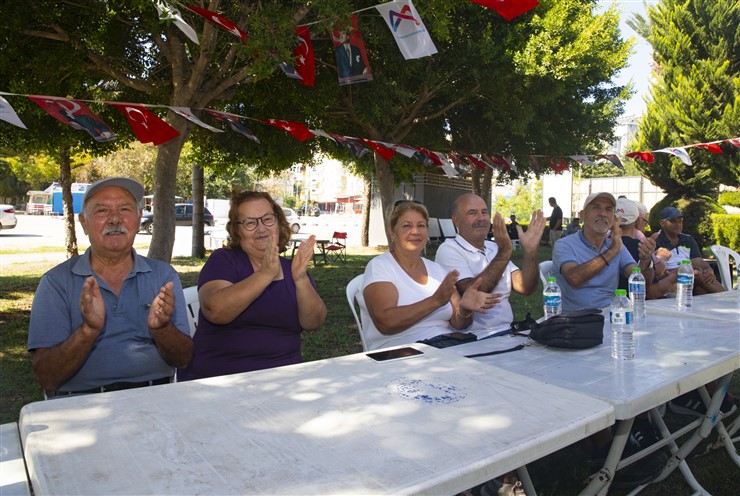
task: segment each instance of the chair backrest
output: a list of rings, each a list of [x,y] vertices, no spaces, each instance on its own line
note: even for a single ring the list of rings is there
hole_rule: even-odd
[[[429,218],[428,223],[428,238],[430,242],[438,242],[442,237],[439,221],[437,218]]]
[[[732,273],[730,267],[730,256],[734,259],[735,266],[738,271],[738,278],[739,280],[734,289],[740,289],[740,254],[729,248],[721,245],[712,245],[711,249],[717,259],[720,273],[721,282],[725,289],[729,291],[733,289],[732,280]]]
[[[539,270],[540,278],[542,281],[544,287],[547,283],[547,277],[552,276],[551,272],[553,263],[550,259],[546,261],[539,262]]]
[[[347,232],[334,232],[332,238],[333,238],[333,242],[337,242],[339,240],[345,240],[346,243],[347,236]]]
[[[439,219],[440,228],[443,238],[452,238],[456,237],[457,233],[454,224],[452,220],[448,218],[449,219]]]
[[[360,317],[356,308],[356,299],[360,291],[363,274],[360,274],[352,279],[346,286],[346,296],[351,310],[357,325],[364,351],[367,351],[367,347]]]
[[[198,290],[197,286],[193,286],[184,288],[183,291],[185,298],[189,323],[190,336],[193,337],[197,329],[198,316],[199,312],[199,307]]]

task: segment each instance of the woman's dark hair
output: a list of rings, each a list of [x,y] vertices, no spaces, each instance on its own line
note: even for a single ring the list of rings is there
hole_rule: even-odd
[[[226,247],[233,249],[240,246],[241,236],[239,226],[243,219],[239,219],[239,208],[243,203],[262,199],[268,201],[277,219],[279,236],[278,243],[278,247],[281,252],[285,250],[292,234],[291,230],[281,206],[276,203],[269,194],[265,192],[236,190],[232,191],[229,213],[229,220],[227,224],[226,229],[229,234],[229,240]]]

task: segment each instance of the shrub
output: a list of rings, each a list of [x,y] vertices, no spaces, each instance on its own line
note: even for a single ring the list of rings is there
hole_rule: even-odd
[[[712,214],[711,217],[713,225],[715,242],[720,245],[728,247],[736,251],[740,251],[740,215],[720,214]]]
[[[668,206],[675,206],[680,210],[684,217],[683,226],[683,232],[692,236],[696,241],[700,249],[714,244],[715,234],[712,224],[711,214],[722,214],[726,212],[712,199],[705,196],[701,196],[694,198],[674,198],[667,196],[654,205],[649,214],[649,222],[653,232],[657,232],[660,228],[660,221],[659,216],[662,209]]]
[[[721,205],[724,205],[736,207],[740,207],[740,191],[725,191],[719,195],[718,203]]]

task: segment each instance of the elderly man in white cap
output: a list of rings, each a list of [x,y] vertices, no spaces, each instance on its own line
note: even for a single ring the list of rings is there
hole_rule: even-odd
[[[48,397],[59,397],[149,386],[171,382],[175,367],[187,366],[192,354],[192,346],[181,284],[177,273],[169,264],[137,255],[133,247],[141,216],[139,205],[144,192],[143,185],[131,179],[117,177],[100,180],[90,185],[85,194],[79,220],[92,245],[83,255],[71,258],[46,273],[39,283],[32,307],[28,343],[28,348],[33,357],[32,366]]]
[[[553,253],[553,271],[561,288],[563,311],[571,311],[583,308],[603,308],[608,306],[617,287],[620,275],[629,276],[636,262],[622,242],[620,226],[616,211],[616,199],[609,193],[602,192],[589,194],[579,215],[583,222],[583,228],[574,235],[563,238],[556,243]],[[652,255],[655,245],[654,240],[649,240],[639,245],[639,264],[646,278],[652,280]]]

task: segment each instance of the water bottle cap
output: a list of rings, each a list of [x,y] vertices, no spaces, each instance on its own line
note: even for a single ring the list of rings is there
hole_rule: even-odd
[[[626,290],[622,289],[619,289],[615,290],[615,295],[620,296],[626,296],[627,293]]]
[[[681,263],[681,265],[687,265],[692,263],[691,260],[682,260]]]
[[[641,271],[640,267],[635,267],[632,269],[632,273],[640,273]]]
[[[547,278],[547,281],[550,282],[556,282],[556,277],[553,277],[551,276]]]

